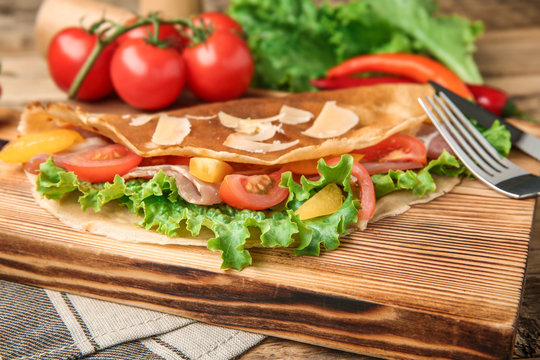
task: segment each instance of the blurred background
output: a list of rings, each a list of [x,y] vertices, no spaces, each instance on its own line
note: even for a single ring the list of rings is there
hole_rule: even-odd
[[[458,13],[462,15],[475,14],[475,19],[482,20],[488,30],[540,26],[540,0],[485,0],[481,1],[475,0],[439,0],[441,13]],[[33,27],[36,13],[43,0],[0,0],[0,56],[10,52],[19,52],[23,50],[32,50],[34,46],[34,38]],[[211,10],[225,11],[228,5],[228,0],[200,0],[201,9],[206,11]],[[136,12],[139,8],[139,0],[102,0],[102,2],[109,3]],[[507,14],[505,18],[489,16],[494,12]],[[479,18],[477,17],[480,13],[484,14]]]
[[[512,96],[519,109],[529,114],[534,118],[540,119],[540,107],[538,94],[540,90],[540,62],[530,60],[539,56],[530,48],[527,41],[520,42],[521,35],[540,37],[540,0],[438,0],[441,13],[446,14],[456,13],[484,23],[486,32],[477,42],[478,50],[475,54],[475,59],[482,73],[486,84],[502,88]],[[10,89],[10,84],[15,77],[27,77],[32,79],[32,85],[43,89],[41,93],[48,95],[41,100],[57,101],[66,98],[54,86],[48,76],[45,62],[38,54],[35,37],[35,26],[36,14],[43,0],[0,0],[0,60],[2,67],[0,74],[0,83],[5,90]],[[155,4],[166,2],[181,6],[193,1],[201,11],[226,11],[229,0],[100,0],[102,2],[127,9],[133,12],[138,12],[142,4]],[[33,100],[25,98],[25,89],[13,88],[8,91],[3,91],[0,101],[3,106],[19,107],[19,104]],[[521,80],[525,77],[529,86],[524,88]],[[505,14],[505,16],[493,16],[493,14]],[[501,52],[509,54],[501,58]]]

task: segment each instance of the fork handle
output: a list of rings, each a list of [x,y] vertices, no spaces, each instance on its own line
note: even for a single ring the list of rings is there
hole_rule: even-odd
[[[525,174],[501,182],[495,185],[505,191],[509,193],[508,195],[519,199],[523,199],[532,197],[540,195],[540,177],[530,174]]]

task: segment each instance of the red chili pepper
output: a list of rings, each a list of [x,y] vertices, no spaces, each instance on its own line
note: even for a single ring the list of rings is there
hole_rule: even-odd
[[[489,86],[483,85],[479,85],[467,84],[467,86],[474,96],[475,101],[481,106],[487,110],[499,116],[501,116],[508,99],[508,95],[503,91],[499,89]]]
[[[312,85],[320,89],[338,89],[362,86],[367,86],[380,84],[393,83],[416,83],[416,81],[411,79],[400,77],[392,77],[388,76],[380,77],[353,77],[347,76],[345,77],[332,77],[313,79],[310,81]]]
[[[440,63],[430,58],[420,55],[404,53],[393,53],[391,54],[378,54],[362,55],[349,59],[338,65],[330,69],[327,73],[327,77],[342,77],[364,72],[377,72],[407,77],[422,83],[432,80],[446,87],[460,95],[466,98],[473,98],[472,94],[467,87],[459,77]]]

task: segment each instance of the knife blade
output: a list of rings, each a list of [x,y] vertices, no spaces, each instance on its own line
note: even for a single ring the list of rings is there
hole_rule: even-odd
[[[429,81],[429,82],[437,92],[444,92],[456,106],[466,115],[475,120],[484,127],[489,128],[496,119],[507,128],[511,135],[511,139],[512,145],[516,147],[525,153],[540,161],[540,138],[524,132],[509,123],[502,118],[488,111],[437,83],[433,81]]]

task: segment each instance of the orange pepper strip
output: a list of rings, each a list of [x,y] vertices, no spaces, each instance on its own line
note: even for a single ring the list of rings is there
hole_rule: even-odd
[[[425,83],[430,80],[434,81],[464,97],[473,99],[473,95],[462,80],[453,72],[440,63],[430,58],[420,55],[404,53],[389,53],[387,54],[378,54],[362,55],[351,58],[336,66],[328,70],[327,77],[342,77],[364,72],[377,72],[407,77],[419,81],[417,82]]]

